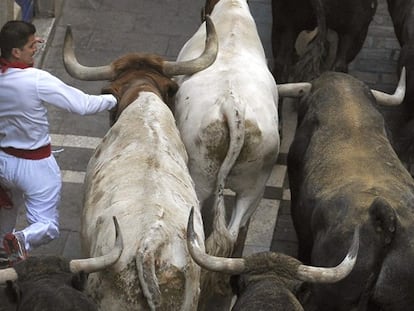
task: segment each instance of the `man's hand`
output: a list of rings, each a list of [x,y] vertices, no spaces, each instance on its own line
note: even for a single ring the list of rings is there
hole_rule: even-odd
[[[118,90],[111,85],[113,84],[109,84],[101,89],[101,94],[112,94],[116,99],[117,103],[113,108],[109,110],[109,115],[110,123],[111,127],[116,121],[118,117],[118,107],[120,100],[120,98]]]

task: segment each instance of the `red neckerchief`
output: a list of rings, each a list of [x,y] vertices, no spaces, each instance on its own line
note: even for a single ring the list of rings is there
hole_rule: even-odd
[[[16,68],[25,69],[31,67],[33,67],[32,66],[25,63],[16,61],[17,62],[10,62],[4,58],[1,58],[0,56],[0,63],[1,71],[2,73],[6,72],[8,68]]]

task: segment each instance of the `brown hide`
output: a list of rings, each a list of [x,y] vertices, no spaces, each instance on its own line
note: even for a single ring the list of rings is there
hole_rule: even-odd
[[[124,109],[135,100],[140,92],[152,92],[158,95],[169,107],[173,112],[173,98],[178,89],[178,85],[163,73],[163,58],[156,55],[150,54],[132,53],[126,55],[112,63],[115,73],[115,77],[108,87],[102,90],[105,93],[112,93],[118,100],[117,110],[110,115],[111,125],[115,122]]]

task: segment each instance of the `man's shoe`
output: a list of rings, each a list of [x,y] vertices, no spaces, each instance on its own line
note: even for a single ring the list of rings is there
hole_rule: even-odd
[[[18,262],[26,259],[28,255],[26,250],[25,247],[24,241],[24,237],[22,233],[17,232],[15,233],[7,233],[4,238],[3,242],[3,246],[8,256],[9,264],[11,266]]]

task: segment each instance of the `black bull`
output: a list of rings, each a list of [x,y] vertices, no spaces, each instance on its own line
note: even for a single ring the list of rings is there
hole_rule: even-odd
[[[98,257],[82,259],[76,259],[70,260],[62,257],[52,256],[31,257],[18,263],[13,267],[0,270],[0,284],[6,283],[5,293],[10,302],[15,305],[14,311],[98,311],[96,303],[83,292],[86,281],[86,275],[95,272],[100,271],[114,264],[119,258],[123,249],[123,239],[117,219],[113,217],[115,228],[115,243],[113,249],[106,254]],[[2,300],[0,303],[0,310],[7,304]]]
[[[316,2],[313,0],[272,0],[272,48],[274,60],[274,64],[273,73],[279,83],[287,81],[293,64],[297,61],[295,51],[295,42],[300,32],[307,30],[312,30],[317,26],[316,9]],[[369,25],[375,13],[377,6],[377,0],[321,0],[320,2],[323,6],[327,27],[338,34],[338,51],[332,67],[335,71],[347,72],[349,63],[353,60],[361,49],[367,34]]]
[[[413,309],[414,299],[413,293],[414,271],[411,267],[414,260],[414,244],[411,240],[414,235],[414,181],[398,159],[387,137],[382,116],[374,107],[375,99],[366,85],[346,74],[329,72],[312,81],[312,90],[300,103],[298,114],[298,127],[288,155],[288,173],[292,198],[292,216],[299,243],[299,259],[305,263],[320,266],[329,266],[338,261],[349,245],[355,226],[361,226],[360,250],[355,267],[348,277],[334,284],[312,284],[311,300],[303,302],[311,311],[314,306],[318,311],[383,310],[392,311]]]
[[[403,66],[407,69],[407,91],[404,101],[400,107],[389,110],[385,110],[385,115],[387,123],[389,123],[394,138],[396,150],[403,162],[409,165],[411,173],[414,176],[414,0],[387,0],[388,7],[393,23],[396,36],[401,47],[398,65],[400,71]]]
[[[71,310],[98,311],[97,305],[83,292],[86,282],[86,274],[81,272],[76,274],[70,272],[68,261],[63,258],[51,256],[41,258],[31,257],[15,266],[16,271],[19,276],[19,281],[15,283],[8,281],[5,291],[9,300],[16,305],[18,311],[41,311],[52,310],[67,311]]]
[[[237,295],[237,300],[231,311],[257,311],[261,310],[284,311],[304,311],[296,296],[302,294],[301,286],[306,282],[316,282],[329,283],[336,282],[346,277],[352,270],[356,262],[359,246],[359,227],[355,229],[353,240],[347,255],[340,264],[331,268],[306,266],[293,257],[281,253],[269,252],[259,252],[243,258],[225,258],[208,255],[199,247],[197,235],[194,230],[193,219],[193,208],[190,213],[187,230],[187,244],[190,254],[197,264],[209,271],[233,275],[231,283]]]

